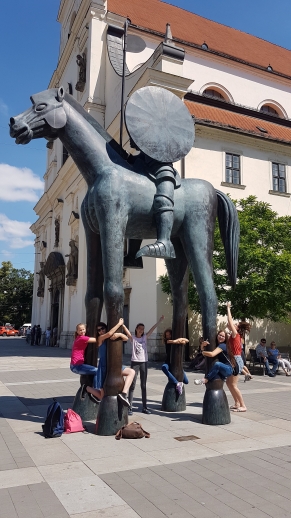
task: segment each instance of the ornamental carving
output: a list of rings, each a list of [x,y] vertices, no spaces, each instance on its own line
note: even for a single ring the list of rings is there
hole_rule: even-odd
[[[37,296],[38,297],[44,298],[45,280],[45,275],[44,270],[45,262],[40,262],[40,271],[38,272],[36,272],[38,276],[39,275],[38,281]]]
[[[78,91],[83,92],[85,87],[86,81],[86,54],[84,53],[81,55],[77,55],[77,59],[76,61],[79,68],[79,76],[78,81],[76,84],[75,89]]]
[[[66,284],[69,286],[75,286],[78,276],[78,248],[76,245],[76,241],[72,239],[71,239],[69,243],[71,250],[70,254],[68,254],[64,257],[69,257],[67,265]]]

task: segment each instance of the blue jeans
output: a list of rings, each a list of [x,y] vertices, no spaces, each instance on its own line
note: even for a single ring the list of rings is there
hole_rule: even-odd
[[[91,365],[86,364],[82,364],[76,365],[70,364],[70,370],[74,373],[80,375],[89,375],[93,376],[93,388],[98,388],[97,378],[97,374],[98,372],[97,367],[95,367]]]
[[[211,381],[215,379],[220,378],[224,380],[228,377],[230,377],[233,373],[233,369],[231,365],[229,364],[225,364],[221,362],[216,362],[212,367],[208,374],[205,376],[208,381]]]
[[[169,381],[177,385],[178,381],[170,371],[169,369],[169,365],[167,364],[163,364],[162,366],[162,370],[167,377],[168,377]],[[184,371],[183,372],[183,383],[188,385],[189,381]]]
[[[261,359],[264,365],[265,369],[265,371],[268,373],[266,374],[274,373],[275,375],[278,365],[278,360],[276,359],[271,358],[267,359],[266,358],[265,362],[261,356]],[[271,371],[270,367],[269,362],[273,364],[273,368]],[[260,357],[257,358],[260,359]]]
[[[273,367],[271,371],[271,372],[275,374],[277,370],[278,366],[278,360],[277,358],[269,357],[268,362],[272,364],[273,366]]]

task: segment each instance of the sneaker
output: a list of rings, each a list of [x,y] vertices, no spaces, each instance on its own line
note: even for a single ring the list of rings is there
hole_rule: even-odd
[[[84,383],[81,387],[80,398],[82,400],[84,400],[87,392],[86,387],[87,389],[87,385],[85,384]]]
[[[131,416],[133,415],[133,410],[129,407],[128,411],[128,415]]]
[[[122,392],[123,393],[119,393],[117,397],[121,400],[122,403],[128,407],[130,407],[130,404],[126,393]]]
[[[203,385],[204,383],[203,379],[195,379],[194,382],[195,385]]]
[[[101,400],[99,399],[94,395],[90,393],[89,392],[89,396],[92,402],[94,402],[96,404],[100,404]]]
[[[148,415],[152,413],[149,409],[145,408],[143,408],[142,411],[142,413],[147,414],[148,414]]]
[[[176,390],[180,396],[181,394],[182,396],[183,390],[183,382],[178,382],[176,386]]]

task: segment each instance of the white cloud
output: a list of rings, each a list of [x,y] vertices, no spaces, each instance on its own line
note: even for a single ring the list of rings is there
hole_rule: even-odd
[[[31,222],[22,222],[15,220],[10,220],[4,213],[0,214],[0,241],[6,241],[12,249],[21,248],[28,246],[35,244],[30,230]]]
[[[3,116],[8,116],[8,107],[0,97],[0,114],[5,115]]]
[[[44,182],[28,168],[20,168],[6,164],[0,164],[0,183],[1,187],[0,192],[0,199],[7,201],[22,201],[37,202],[44,189]]]

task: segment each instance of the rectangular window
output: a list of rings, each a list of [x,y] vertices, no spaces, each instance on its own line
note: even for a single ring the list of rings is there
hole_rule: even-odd
[[[240,156],[234,154],[226,153],[226,182],[228,183],[239,184],[241,183],[240,174]]]
[[[283,164],[276,163],[272,163],[272,175],[273,187],[273,191],[276,191],[285,193],[286,191],[286,166]]]

